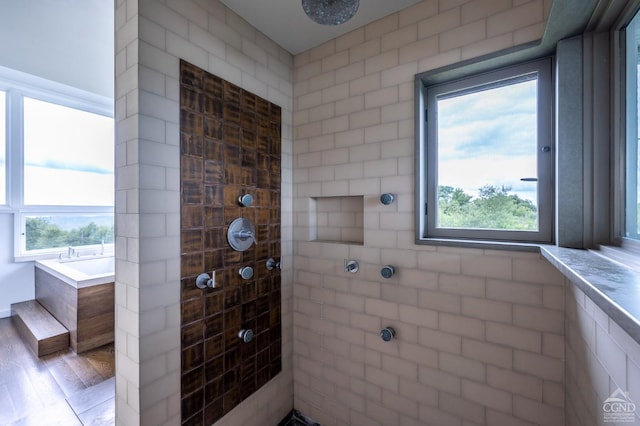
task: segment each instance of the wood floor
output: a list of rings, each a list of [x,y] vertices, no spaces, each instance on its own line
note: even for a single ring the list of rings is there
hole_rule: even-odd
[[[38,358],[21,339],[10,318],[0,318],[0,425],[16,426],[55,425],[67,426],[82,425],[113,425],[115,416],[114,396],[115,390],[115,367],[113,343],[79,355],[70,349]]]

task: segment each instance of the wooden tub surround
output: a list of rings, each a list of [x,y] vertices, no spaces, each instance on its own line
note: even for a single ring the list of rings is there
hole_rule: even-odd
[[[27,345],[31,348],[35,355],[39,357],[54,353],[69,348],[69,331],[58,321],[40,304],[35,299],[23,302],[17,303],[11,305],[12,319],[15,327]]]
[[[71,348],[78,354],[104,345],[114,341],[114,283],[109,283],[80,288],[76,288],[38,268],[35,268],[35,292],[36,300],[58,320],[69,331],[70,343]]]

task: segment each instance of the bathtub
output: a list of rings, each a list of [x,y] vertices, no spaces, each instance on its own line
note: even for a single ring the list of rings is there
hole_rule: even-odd
[[[70,331],[70,345],[77,354],[113,342],[114,334],[114,256],[88,256],[77,258],[65,259],[39,260],[35,262],[35,299]]]
[[[115,260],[113,256],[93,256],[84,258],[82,257],[77,258],[63,259],[37,260],[35,266],[45,271],[66,283],[76,288],[80,288],[114,282],[114,270]]]

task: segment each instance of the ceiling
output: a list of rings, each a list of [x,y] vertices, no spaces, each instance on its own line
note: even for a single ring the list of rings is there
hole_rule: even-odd
[[[316,23],[307,17],[302,8],[301,0],[220,0],[227,6],[268,37],[293,54],[298,54],[355,29],[414,4],[422,0],[360,0],[359,10],[353,18],[342,25],[334,26],[324,26]]]

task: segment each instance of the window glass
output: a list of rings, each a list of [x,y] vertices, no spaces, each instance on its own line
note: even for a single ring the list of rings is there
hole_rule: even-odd
[[[451,93],[437,97],[437,187],[438,191],[437,228],[466,228],[538,231],[537,162],[537,79],[534,74],[529,80],[504,83],[474,90]]]
[[[114,225],[113,214],[36,214],[34,215],[25,215],[24,233],[26,250],[29,251],[74,246],[72,247],[110,244],[114,242]]]
[[[39,100],[24,98],[24,205],[101,206],[112,206],[114,201],[114,135],[112,118]]]
[[[423,93],[425,110],[416,115],[424,117],[424,125],[417,133],[425,137],[417,146],[417,154],[421,160],[418,169],[422,175],[420,193],[417,204],[421,214],[417,215],[420,238],[434,238],[526,242],[553,242],[553,168],[551,59],[547,58],[426,86]]]
[[[626,160],[626,172],[625,237],[633,239],[640,239],[640,184],[640,160],[638,146],[638,140],[640,133],[639,105],[640,99],[640,61],[639,49],[640,45],[640,14],[637,14],[627,28],[626,36],[626,136],[625,156]]]
[[[0,205],[7,204],[6,193],[6,128],[6,93],[0,90]]]

